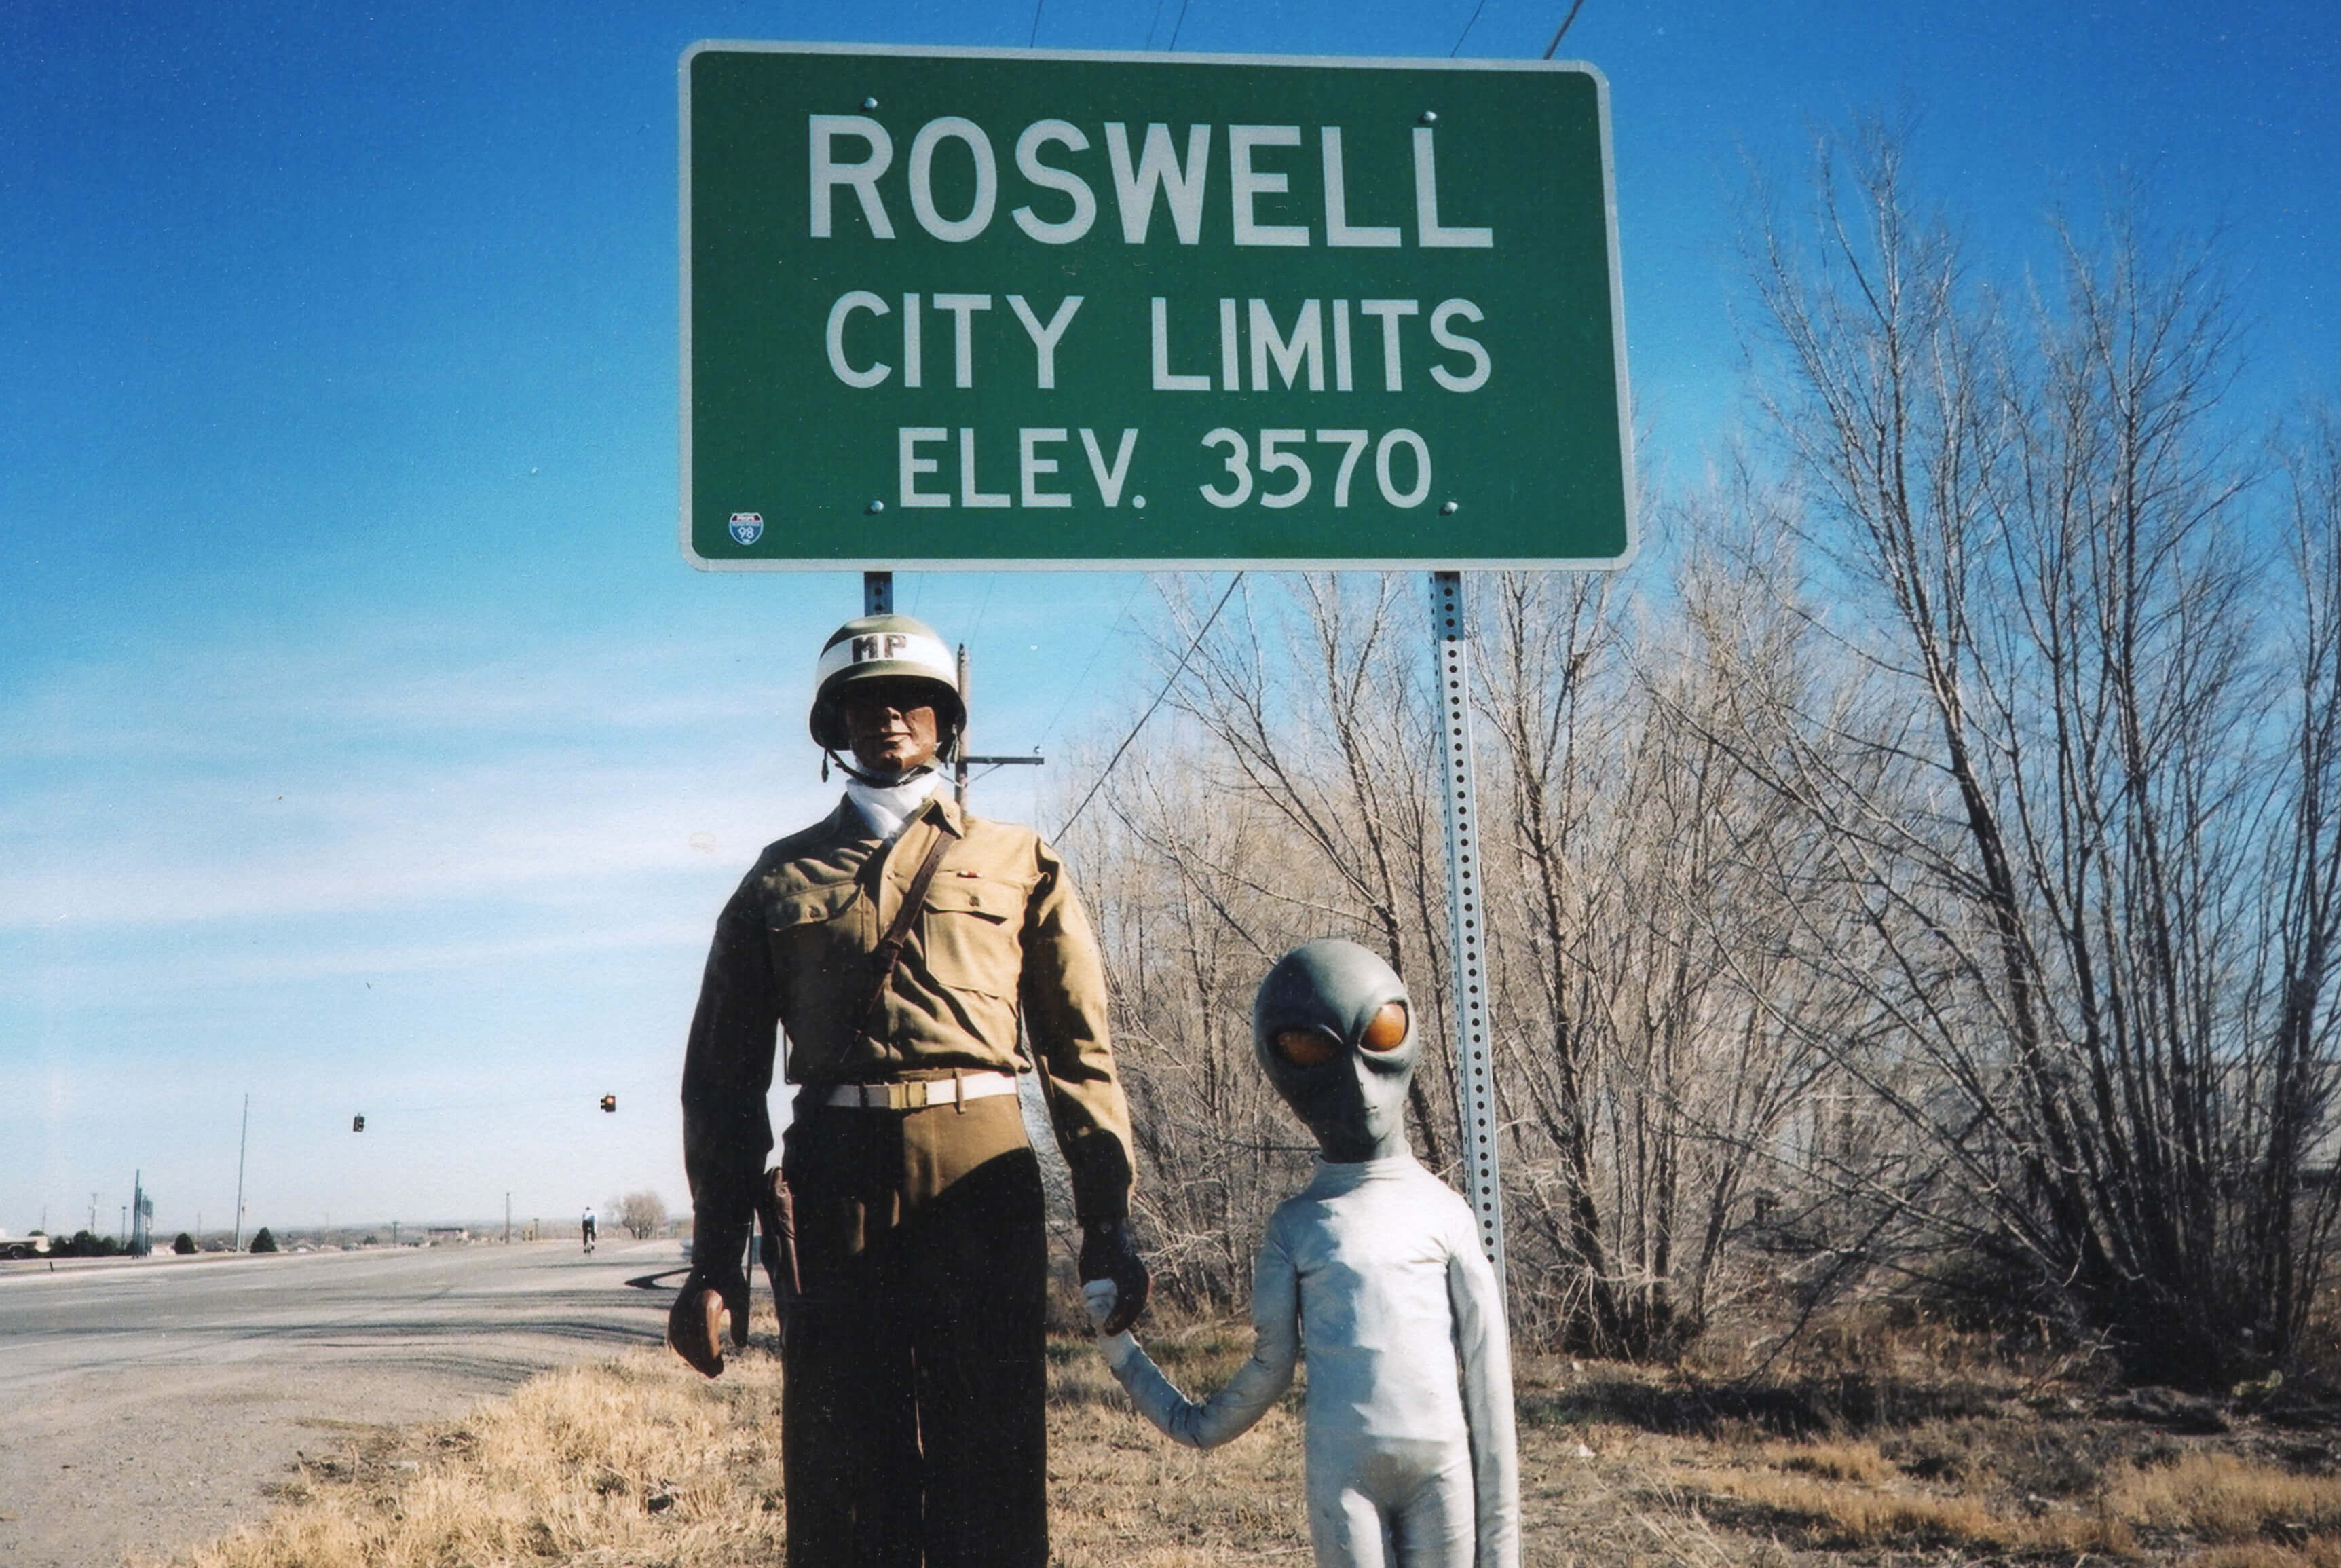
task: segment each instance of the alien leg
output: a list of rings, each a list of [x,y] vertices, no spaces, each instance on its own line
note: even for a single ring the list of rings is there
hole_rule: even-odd
[[[1402,1500],[1386,1511],[1392,1535],[1391,1568],[1473,1568],[1477,1541],[1473,1474],[1468,1443],[1448,1444],[1443,1457],[1428,1469]]]
[[[1310,1526],[1320,1568],[1474,1568],[1476,1540],[1475,1495],[1468,1443],[1333,1434],[1312,1429],[1307,1440]]]
[[[1385,1549],[1385,1527],[1381,1513],[1371,1498],[1340,1478],[1320,1482],[1317,1469],[1312,1465],[1309,1481],[1310,1532],[1317,1568],[1389,1568]]]

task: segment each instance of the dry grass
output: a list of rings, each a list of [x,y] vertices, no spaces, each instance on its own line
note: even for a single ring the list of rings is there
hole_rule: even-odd
[[[2341,1477],[2301,1474],[2226,1453],[2194,1453],[2149,1467],[2125,1464],[2081,1496],[2058,1501],[1999,1486],[1952,1490],[1914,1480],[1869,1444],[1765,1444],[1729,1468],[1715,1468],[1695,1458],[1684,1463],[1688,1484],[1746,1511],[1739,1523],[1787,1526],[1818,1544],[1838,1548],[1935,1545],[2027,1555],[2142,1557],[2152,1540],[2160,1554],[2226,1568],[2341,1568]],[[2189,1554],[2205,1544],[2219,1550]]]
[[[2129,1471],[2109,1487],[2108,1503],[2124,1516],[2142,1524],[2182,1531],[2211,1543],[2245,1543],[2267,1535],[2324,1538],[2328,1551],[2341,1525],[2341,1476],[2299,1474],[2219,1453],[2188,1454],[2169,1464]]]
[[[2341,1542],[2328,1535],[2307,1543],[2298,1549],[2261,1543],[2216,1548],[2190,1560],[2192,1568],[2341,1568]]]
[[[2068,1398],[2014,1399],[2024,1384],[1938,1376],[1930,1391],[1870,1373],[1800,1371],[1778,1385],[1725,1385],[1696,1376],[1523,1355],[1518,1365],[1526,1568],[1693,1564],[1705,1568],[1808,1568],[1987,1560],[2071,1563],[2095,1559],[2164,1562],[2193,1568],[2341,1568],[2341,1477],[2296,1472],[2244,1453],[2070,1414]],[[779,1446],[780,1371],[763,1319],[758,1344],[711,1383],[658,1349],[544,1376],[463,1421],[403,1433],[353,1430],[338,1453],[304,1462],[266,1520],[175,1560],[184,1568],[431,1568],[557,1563],[581,1568],[721,1568],[779,1561],[785,1531]],[[1053,1563],[1062,1568],[1200,1568],[1206,1563],[1308,1562],[1298,1391],[1249,1435],[1209,1455],[1171,1445],[1137,1418],[1089,1344],[1067,1338],[1050,1346]],[[1149,1348],[1185,1387],[1216,1388],[1250,1350],[1243,1325],[1206,1323],[1153,1333]]]
[[[1893,1468],[1872,1443],[1822,1443],[1801,1447],[1779,1461],[1782,1468],[1828,1481],[1876,1484],[1893,1473]]]
[[[543,1374],[463,1421],[418,1429],[392,1441],[359,1442],[324,1461],[305,1462],[266,1519],[172,1561],[189,1568],[444,1568],[451,1564],[559,1563],[583,1565],[659,1563],[680,1568],[779,1560],[779,1378],[777,1358],[752,1349],[712,1385],[662,1350],[643,1349],[610,1362]]]
[[[2032,1554],[2136,1556],[2137,1538],[2124,1521],[2099,1512],[2047,1508],[2035,1513],[2003,1513],[1973,1495],[1947,1495],[1887,1485],[1843,1484],[1768,1471],[1748,1474],[1725,1473],[1708,1481],[1713,1494],[1748,1505],[1756,1517],[1801,1529],[1823,1543],[1836,1547],[1946,1546]]]

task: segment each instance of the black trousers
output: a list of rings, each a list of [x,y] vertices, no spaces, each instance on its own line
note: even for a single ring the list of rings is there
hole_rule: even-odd
[[[1045,1239],[1040,1173],[1013,1096],[918,1111],[803,1110],[785,1137],[784,1162],[794,1199],[802,1298],[790,1318],[784,1363],[783,1457],[789,1568],[1043,1568],[1047,1559],[1044,1344]]]

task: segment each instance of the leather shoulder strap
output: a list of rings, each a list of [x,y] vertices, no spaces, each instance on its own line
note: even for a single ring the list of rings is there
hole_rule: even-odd
[[[941,824],[935,824],[933,839],[905,891],[898,911],[872,955],[875,974],[869,1002],[862,1014],[862,1027],[866,1032],[878,1011],[906,943],[912,925],[921,912],[951,834]]]

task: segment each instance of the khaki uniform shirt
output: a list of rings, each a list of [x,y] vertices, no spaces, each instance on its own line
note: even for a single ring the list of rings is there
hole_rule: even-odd
[[[721,914],[688,1043],[682,1090],[686,1168],[701,1223],[745,1223],[772,1139],[767,1107],[778,1026],[787,1034],[787,1080],[814,1085],[949,1076],[951,1070],[1019,1072],[1019,1017],[1047,1074],[1056,1133],[1071,1170],[1078,1216],[1084,1223],[1126,1216],[1132,1169],[1130,1116],[1110,1050],[1103,967],[1087,919],[1058,856],[1028,828],[975,818],[940,796],[921,805],[892,844],[882,844],[848,799],[823,822],[768,846]],[[877,968],[872,955],[936,834],[948,835],[947,847],[884,994],[869,1009]]]

